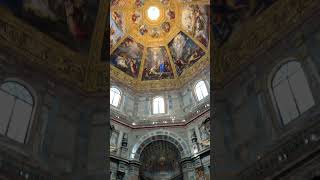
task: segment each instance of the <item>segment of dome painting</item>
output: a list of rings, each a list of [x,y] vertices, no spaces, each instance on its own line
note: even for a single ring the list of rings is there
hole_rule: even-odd
[[[111,57],[111,64],[113,65],[127,74],[135,78],[137,78],[139,73],[139,70],[142,58],[144,46],[139,43],[135,42],[132,37],[129,37],[124,40],[112,54]]]
[[[169,58],[169,57],[165,48],[166,47],[158,47],[156,48],[148,48],[143,71],[142,80],[155,80],[168,79],[172,79],[173,77],[173,73]]]
[[[176,67],[177,74],[180,76],[186,69],[190,67],[205,55],[205,52],[189,37],[185,34],[185,33],[181,32],[169,43],[170,52],[172,56],[174,63]]]
[[[183,7],[182,14],[181,22],[184,29],[187,32],[195,38],[205,46],[207,46],[209,41],[209,6],[207,5],[203,5],[191,4],[193,5],[188,5]]]
[[[177,25],[176,15],[178,7],[177,2],[172,0],[149,0],[141,1],[137,0],[134,4],[130,6],[128,2],[129,7],[125,10],[127,15],[126,19],[131,29],[130,34],[137,40],[146,44],[150,46],[158,46],[165,45],[165,43],[175,35],[175,33],[179,32]],[[150,17],[154,15],[156,17]]]
[[[127,1],[128,0],[111,0],[111,7],[113,8],[118,7],[122,7],[126,5]]]
[[[123,13],[122,13],[118,11],[113,11],[110,16],[110,46],[111,50],[123,37],[125,32],[125,25]]]

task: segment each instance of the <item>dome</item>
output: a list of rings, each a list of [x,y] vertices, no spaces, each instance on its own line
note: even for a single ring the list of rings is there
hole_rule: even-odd
[[[209,0],[200,2],[196,1],[176,0],[142,0],[132,1],[117,0],[111,1],[110,22],[110,55],[105,57],[110,57],[111,71],[111,78],[113,81],[124,85],[135,91],[158,91],[180,89],[202,71],[209,67]]]

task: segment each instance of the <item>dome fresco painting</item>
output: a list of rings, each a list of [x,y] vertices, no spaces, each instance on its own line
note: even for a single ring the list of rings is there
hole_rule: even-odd
[[[187,1],[183,0],[179,1],[171,0],[139,0],[133,1],[111,0],[110,21],[110,55],[103,53],[104,61],[110,56],[110,64],[113,66],[110,75],[123,82],[125,78],[135,82],[156,82],[161,84],[162,79],[174,84],[180,84],[175,82],[186,72],[185,76],[191,76],[195,75],[194,70],[188,70],[201,60],[208,61],[209,51],[208,47],[209,41],[209,11],[210,1]]]

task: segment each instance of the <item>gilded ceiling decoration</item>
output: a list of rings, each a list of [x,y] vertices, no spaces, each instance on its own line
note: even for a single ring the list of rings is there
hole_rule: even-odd
[[[110,54],[102,56],[105,58],[110,57],[111,71],[111,75],[112,79],[119,81],[137,90],[157,90],[174,89],[178,88],[209,65],[209,6],[209,0],[204,1],[178,0],[132,0],[130,1],[118,0],[111,1],[110,22]]]

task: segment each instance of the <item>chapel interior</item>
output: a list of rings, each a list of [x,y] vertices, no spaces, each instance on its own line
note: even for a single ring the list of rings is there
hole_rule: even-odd
[[[160,0],[132,1],[117,0],[111,1],[110,14],[110,103],[111,109],[110,130],[110,179],[178,180],[183,179],[193,179],[197,178],[210,179],[210,40],[210,1],[188,1]]]
[[[318,118],[320,107],[320,1],[313,0],[18,0],[0,0],[0,180],[198,180],[317,180],[320,176],[320,122]]]

